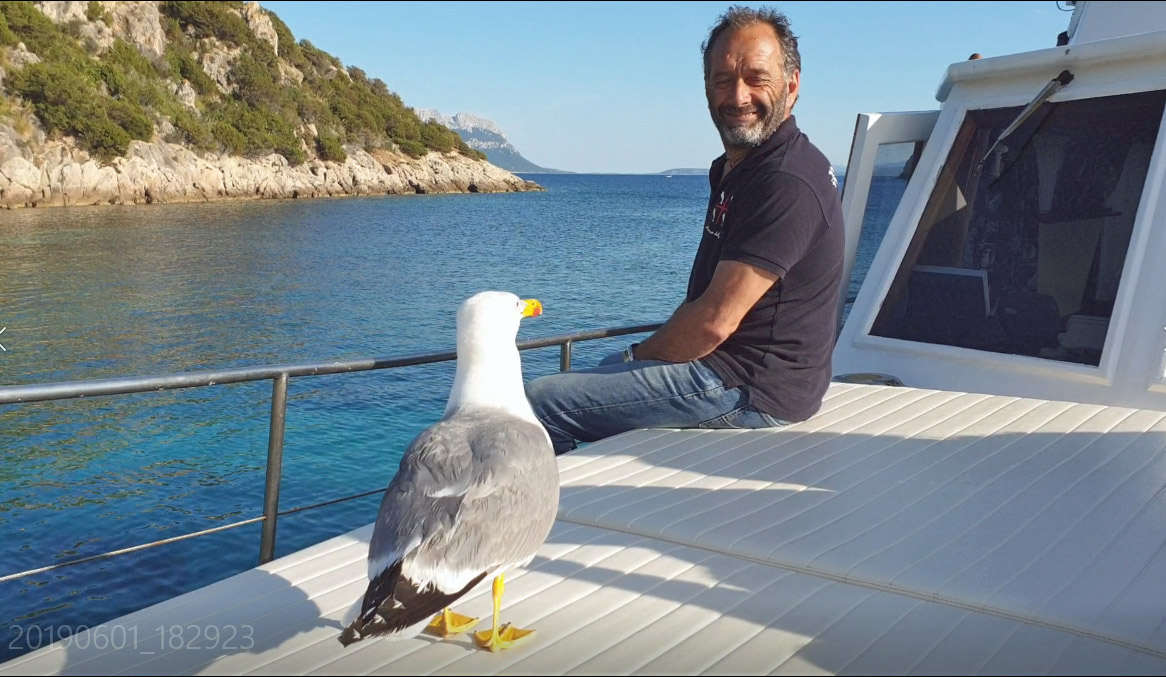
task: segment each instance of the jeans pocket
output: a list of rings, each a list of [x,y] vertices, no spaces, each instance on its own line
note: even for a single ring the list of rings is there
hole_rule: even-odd
[[[783,426],[789,424],[757,410],[749,405],[744,405],[721,416],[701,423],[698,427],[704,429],[753,429]]]
[[[697,388],[702,392],[707,392],[725,388],[725,382],[714,370],[703,363],[699,359],[689,362],[691,377]]]

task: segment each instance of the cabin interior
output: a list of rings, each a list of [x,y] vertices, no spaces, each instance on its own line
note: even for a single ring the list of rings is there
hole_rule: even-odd
[[[968,111],[931,193],[917,228],[872,327],[871,335],[1098,366],[1166,98],[1166,91],[1151,91],[1044,104],[1004,139],[999,136],[1017,117],[1022,107],[992,108]]]

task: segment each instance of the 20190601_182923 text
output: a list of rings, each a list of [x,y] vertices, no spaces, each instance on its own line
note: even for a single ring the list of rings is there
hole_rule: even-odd
[[[19,651],[33,651],[57,642],[64,642],[64,648],[91,649],[134,650],[146,655],[150,654],[189,650],[248,650],[254,646],[254,628],[250,625],[188,624],[162,624],[152,628],[116,625],[78,626],[42,626],[33,624],[27,626],[9,625],[8,649]]]

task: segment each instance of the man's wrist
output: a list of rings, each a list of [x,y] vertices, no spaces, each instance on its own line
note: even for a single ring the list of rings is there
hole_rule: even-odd
[[[623,358],[623,362],[630,362],[636,360],[635,350],[641,343],[633,343],[624,350],[622,354]]]

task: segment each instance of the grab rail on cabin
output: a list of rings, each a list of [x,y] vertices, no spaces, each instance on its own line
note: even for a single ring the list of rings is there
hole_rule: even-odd
[[[130,377],[87,381],[0,387],[0,405],[201,387],[266,380],[272,380],[273,386],[269,424],[269,439],[264,498],[262,515],[200,531],[20,572],[0,576],[0,583],[69,566],[129,553],[252,524],[262,522],[259,563],[264,564],[274,559],[277,517],[336,504],[383,492],[385,487],[311,505],[280,511],[279,502],[288,383],[291,378],[396,368],[456,360],[456,351],[395,357],[369,358],[300,364],[260,366],[144,377]],[[526,350],[554,346],[560,346],[560,371],[570,370],[573,343],[654,331],[662,325],[658,323],[600,329],[517,342],[518,350]]]

